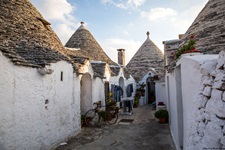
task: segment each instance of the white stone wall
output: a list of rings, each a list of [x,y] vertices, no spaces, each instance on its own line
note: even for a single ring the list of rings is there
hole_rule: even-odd
[[[179,103],[177,108],[178,118],[178,128],[179,146],[183,146],[185,150],[186,148],[190,139],[190,134],[193,130],[193,126],[195,126],[194,121],[195,114],[194,111],[195,104],[194,101],[194,97],[196,96],[200,86],[201,81],[201,77],[202,75],[199,69],[199,63],[200,65],[199,59],[201,58],[205,59],[204,58],[203,54],[202,56],[182,57],[182,59],[176,64],[182,66],[180,67],[181,75],[181,81],[178,81],[178,84],[181,84],[181,91],[179,90],[177,88],[177,92],[180,91],[181,96],[177,97],[177,103]],[[175,79],[178,80],[178,77]]]
[[[105,93],[104,84],[103,80],[97,77],[97,79],[96,77],[93,81],[93,86],[94,84],[92,91],[93,89],[93,98],[92,103],[93,101],[92,105],[94,102],[101,101],[103,106],[105,103]]]
[[[73,72],[72,66],[66,62],[59,62],[49,67],[55,71],[51,74],[47,75],[41,75],[36,69],[27,67],[17,66],[14,65],[5,57],[0,53],[0,62],[1,66],[0,77],[0,140],[0,146],[2,150],[9,149],[47,149],[67,138],[73,135],[80,130],[80,104],[79,100],[80,96],[80,82],[77,77]],[[60,80],[61,72],[63,72],[63,81]]]
[[[133,87],[134,91],[132,94],[132,97],[134,97],[136,88],[136,82],[135,80],[131,75],[130,78],[126,79],[124,76],[123,71],[123,69],[121,68],[119,73],[118,76],[109,77],[111,78],[109,79],[110,85],[110,91],[111,89],[111,84],[119,85],[119,79],[122,77],[124,80],[124,88],[123,90],[125,94],[124,93],[124,97],[126,97],[126,88],[129,84],[133,83]]]
[[[225,87],[224,78],[224,51],[220,53],[220,57],[217,61],[218,55],[209,55],[187,56],[183,57],[177,62],[177,66],[175,70],[171,73],[167,73],[166,78],[167,103],[168,107],[170,123],[171,132],[177,149],[179,150],[182,145],[184,150],[195,150],[207,148],[224,148],[223,144],[224,138],[225,140],[223,127],[225,124],[225,120],[223,120],[225,116],[224,112],[225,108],[223,97]]]
[[[225,149],[225,91],[225,68],[224,70],[225,64],[225,51],[220,51],[219,58],[215,61],[209,61],[204,63],[200,65],[200,70],[203,75],[201,79],[201,86],[197,96],[196,96],[194,100],[195,104],[194,111],[195,109],[195,122],[196,126],[195,126],[193,131],[190,135],[190,140],[187,148],[188,150],[195,149],[202,149],[206,148],[210,149]]]
[[[139,84],[140,84],[144,83],[145,85],[145,96],[141,97],[139,101],[139,105],[141,106],[147,104],[148,102],[148,95],[146,94],[148,94],[147,90],[148,90],[146,82],[149,77],[151,77],[149,75],[150,73],[152,77],[153,76],[156,75],[152,72],[150,71],[147,73],[146,74],[139,82]]]
[[[164,103],[166,106],[167,108],[167,102],[166,91],[165,82],[156,82],[155,84],[156,98],[156,104],[158,104],[158,102],[164,102]],[[159,105],[156,105],[156,109],[158,109],[157,106]]]
[[[177,102],[176,93],[177,95],[176,88],[176,83],[175,74],[176,73],[172,72],[168,74],[166,74],[166,84],[167,102],[167,109],[169,113],[169,124],[172,136],[177,150],[179,150],[179,145],[178,128],[178,121],[177,106]]]

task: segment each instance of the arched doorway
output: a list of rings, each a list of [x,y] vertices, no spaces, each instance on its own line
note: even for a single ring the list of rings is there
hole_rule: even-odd
[[[148,77],[146,81],[147,89],[147,96],[146,94],[147,98],[147,103],[151,103],[155,101],[155,83],[153,79],[151,78],[153,77]]]
[[[81,114],[82,115],[84,115],[88,110],[92,108],[92,82],[91,75],[87,73],[82,76],[80,84],[81,84],[80,100]]]

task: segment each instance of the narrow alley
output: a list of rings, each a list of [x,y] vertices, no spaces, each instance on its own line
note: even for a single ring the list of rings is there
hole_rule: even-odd
[[[73,138],[67,142],[63,143],[58,147],[54,150],[176,150],[170,133],[168,124],[159,124],[155,119],[154,114],[155,110],[152,110],[151,105],[144,105],[134,109],[133,115],[120,115],[117,124],[113,125],[105,124],[98,128],[87,128],[89,127],[82,128],[81,132]],[[133,123],[124,122],[120,122],[121,119],[128,119],[132,120],[133,118]]]

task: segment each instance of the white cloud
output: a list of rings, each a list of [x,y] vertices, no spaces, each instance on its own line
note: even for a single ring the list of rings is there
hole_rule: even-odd
[[[127,64],[133,56],[140,47],[142,43],[139,41],[130,40],[126,39],[116,38],[110,38],[103,42],[100,42],[103,44],[101,44],[103,48],[107,54],[112,60],[116,62],[118,61],[117,54],[117,49],[123,48],[124,50],[125,48],[125,60]]]
[[[36,5],[35,5],[38,9],[45,17],[47,19],[54,19],[64,21],[66,19],[71,17],[71,12],[76,8],[73,6],[65,0],[33,0]]]
[[[196,6],[192,6],[188,9],[179,13],[179,15],[173,20],[172,21],[173,25],[179,27],[177,26],[182,26],[187,29],[191,24],[200,12],[202,10],[203,6],[204,5],[194,5]]]
[[[142,17],[145,18],[146,18],[151,21],[157,21],[157,22],[162,20],[169,19],[167,18],[171,19],[175,17],[176,15],[177,17],[177,11],[174,10],[170,8],[162,8],[158,7],[160,8],[156,8],[149,10],[151,11],[146,12],[142,11],[141,14]]]
[[[128,0],[127,3],[129,5],[133,7],[138,7],[142,5],[143,3],[144,5],[145,0]]]
[[[179,11],[169,8],[164,8],[158,7],[160,8],[154,8],[149,11],[145,12],[143,10],[140,14],[140,15],[142,18],[146,18],[152,23],[157,23],[164,24],[162,23],[167,23],[167,28],[169,28],[185,32],[200,12],[204,6],[206,4],[207,0],[205,0],[205,3],[200,3],[195,5],[191,5],[181,11]],[[189,1],[185,1],[186,3],[190,3]],[[159,24],[158,24],[156,25],[158,26]]]
[[[74,12],[75,8],[75,6],[73,6],[66,0],[30,0],[41,13],[44,17],[46,19],[52,22],[54,21],[56,25],[52,27],[57,34],[61,40],[64,45],[66,42],[75,30],[78,25],[78,21],[76,19],[72,14]]]
[[[121,1],[113,0],[101,0],[101,3],[106,4],[113,5],[119,8],[124,9],[132,8],[136,8],[144,4],[145,0],[119,0]]]

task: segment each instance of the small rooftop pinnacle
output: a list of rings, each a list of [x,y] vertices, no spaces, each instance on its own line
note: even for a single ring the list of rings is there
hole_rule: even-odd
[[[146,34],[147,36],[148,38],[150,34],[150,33],[148,30]]]
[[[86,23],[82,22],[84,21],[80,22],[81,24],[82,25]]]

